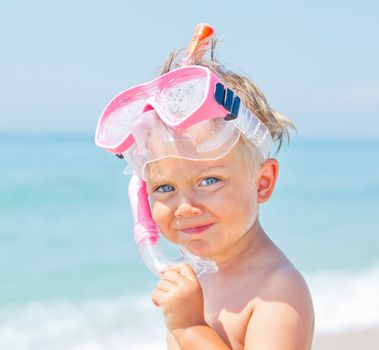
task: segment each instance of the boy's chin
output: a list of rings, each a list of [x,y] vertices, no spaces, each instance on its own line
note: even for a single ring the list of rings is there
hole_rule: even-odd
[[[212,247],[210,247],[208,242],[200,241],[193,241],[184,247],[189,253],[190,253],[205,259],[212,260],[212,256],[214,256],[217,254]]]

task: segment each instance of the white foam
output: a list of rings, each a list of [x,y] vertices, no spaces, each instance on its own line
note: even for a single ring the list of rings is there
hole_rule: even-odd
[[[320,272],[305,277],[307,281],[313,297],[316,319],[316,331],[321,332],[333,332],[345,330],[352,328],[367,328],[372,326],[379,325],[379,265],[363,271],[349,272],[342,272],[338,271],[330,272]]]
[[[7,307],[0,310],[0,349],[17,350],[118,350],[124,349],[133,350],[145,349],[158,350],[166,348],[165,338],[166,334],[163,317],[160,309],[153,306],[148,295],[122,297],[106,300],[95,300],[83,302],[64,301],[46,302],[35,302],[22,306]],[[351,328],[363,328],[379,325],[379,266],[360,272],[319,272],[315,274],[309,274],[305,276],[312,294],[315,308],[316,320],[316,331],[321,333],[341,331]]]
[[[95,350],[148,349],[157,350],[166,348],[164,322],[160,311],[154,307],[148,297],[144,298],[120,298],[109,301],[92,301],[79,304],[66,302],[34,303],[30,304],[21,310],[9,309],[0,314],[0,349],[15,350]]]

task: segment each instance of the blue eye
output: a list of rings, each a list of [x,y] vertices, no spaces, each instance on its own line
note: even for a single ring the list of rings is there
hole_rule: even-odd
[[[201,181],[201,185],[203,185],[207,186],[212,185],[220,181],[221,180],[215,177],[209,177],[207,178],[206,178]]]
[[[169,185],[164,185],[157,187],[155,191],[158,192],[170,192],[174,190],[173,186]]]

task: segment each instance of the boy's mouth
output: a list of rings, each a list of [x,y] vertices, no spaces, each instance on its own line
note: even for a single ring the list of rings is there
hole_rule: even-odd
[[[180,230],[183,232],[187,234],[199,234],[203,232],[213,225],[213,223],[210,223],[210,224],[198,226],[188,227],[184,229]]]

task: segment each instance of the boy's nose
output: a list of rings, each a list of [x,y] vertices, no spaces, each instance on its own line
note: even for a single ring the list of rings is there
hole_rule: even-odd
[[[197,206],[192,205],[191,203],[185,202],[184,203],[180,203],[176,209],[174,215],[177,217],[186,217],[197,216],[203,214],[203,210]]]

